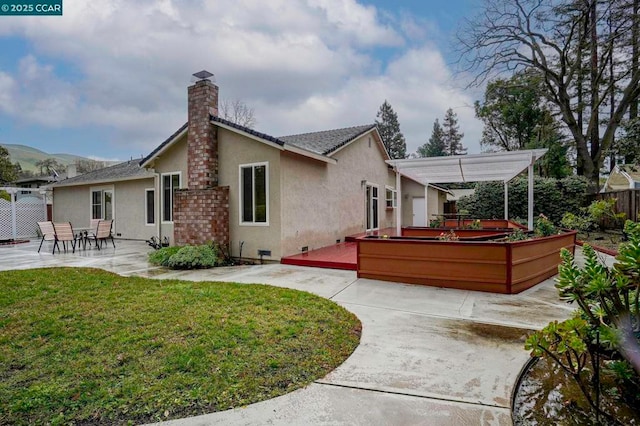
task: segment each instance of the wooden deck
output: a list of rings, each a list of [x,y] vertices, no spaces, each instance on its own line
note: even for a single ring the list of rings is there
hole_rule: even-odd
[[[349,241],[329,246],[303,253],[281,258],[281,264],[338,269],[353,270],[357,270],[357,243]]]
[[[280,263],[284,264],[347,270],[357,270],[357,243],[355,242],[358,237],[369,235],[383,235],[396,236],[396,228],[383,228],[383,229],[356,234],[345,237],[345,242],[282,258]]]

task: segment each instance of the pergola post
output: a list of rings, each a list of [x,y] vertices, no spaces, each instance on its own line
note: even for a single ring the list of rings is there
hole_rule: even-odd
[[[429,217],[429,209],[428,196],[428,192],[429,184],[425,185],[424,193],[425,213],[425,227],[429,227],[430,222]]]
[[[402,203],[401,180],[401,175],[397,167],[396,169],[396,200],[397,198],[396,207],[396,235],[401,237],[401,230],[402,222],[401,224],[402,214]]]
[[[528,167],[528,229],[533,231],[534,225],[533,211],[534,201],[534,181],[533,164],[533,160]]]
[[[507,220],[509,219],[509,215],[508,198],[508,181],[505,180],[504,183],[504,219]]]

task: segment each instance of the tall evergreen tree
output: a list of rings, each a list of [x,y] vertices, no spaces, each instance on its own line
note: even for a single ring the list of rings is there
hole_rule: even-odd
[[[428,142],[418,148],[417,153],[418,157],[428,157],[447,156],[447,148],[444,139],[444,135],[442,127],[440,124],[438,119],[436,119],[433,126],[432,134]]]
[[[464,134],[459,131],[457,116],[450,107],[446,112],[443,124],[443,138],[445,143],[447,155],[463,155],[467,153],[467,148],[464,148],[461,142]]]
[[[377,114],[376,124],[384,145],[389,155],[393,159],[402,159],[406,158],[406,143],[403,134],[401,133],[397,115],[386,99],[381,106]]]

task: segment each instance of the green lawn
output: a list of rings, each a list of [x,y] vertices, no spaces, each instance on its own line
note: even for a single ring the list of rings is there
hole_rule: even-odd
[[[359,343],[361,324],[355,316],[334,303],[308,293],[260,285],[128,278],[95,269],[56,268],[0,272],[0,424],[136,423],[156,421],[224,410],[282,395],[322,377],[345,360]]]

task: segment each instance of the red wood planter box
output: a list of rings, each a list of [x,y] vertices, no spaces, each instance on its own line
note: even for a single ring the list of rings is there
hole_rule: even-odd
[[[561,234],[516,242],[496,241],[455,241],[423,240],[410,237],[364,237],[358,239],[358,260],[357,267],[358,277],[441,287],[509,294],[519,293],[557,274],[557,268],[561,260],[559,255],[561,248],[567,248],[573,253],[576,241],[576,231],[568,231]]]

